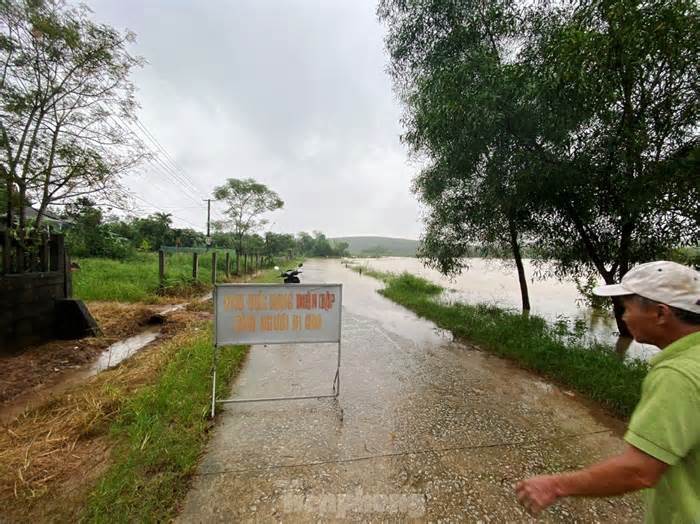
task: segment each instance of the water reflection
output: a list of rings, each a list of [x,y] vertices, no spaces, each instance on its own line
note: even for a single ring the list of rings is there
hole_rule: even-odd
[[[601,311],[592,309],[585,304],[574,283],[553,278],[534,279],[534,275],[540,271],[533,264],[531,260],[523,260],[528,280],[532,313],[542,317],[552,324],[566,322],[572,330],[580,331],[583,325],[582,334],[587,341],[594,341],[612,347],[627,359],[647,359],[659,350],[654,346],[620,339],[612,311]],[[379,271],[400,273],[406,271],[439,284],[447,290],[441,300],[463,302],[471,304],[481,303],[519,311],[521,307],[519,286],[515,267],[497,260],[476,258],[466,260],[468,269],[453,279],[448,279],[435,270],[425,267],[419,259],[400,257],[384,257],[375,259],[356,259],[355,262]]]

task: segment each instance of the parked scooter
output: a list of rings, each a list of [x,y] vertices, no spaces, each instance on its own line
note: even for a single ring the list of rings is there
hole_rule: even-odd
[[[298,275],[302,273],[302,269],[289,269],[279,275],[284,279],[284,284],[297,284],[301,282]],[[300,263],[297,268],[301,268],[304,264]],[[274,267],[277,270],[281,269],[277,266]]]

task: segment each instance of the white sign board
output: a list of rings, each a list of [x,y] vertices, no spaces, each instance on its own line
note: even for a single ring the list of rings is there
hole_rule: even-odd
[[[340,342],[341,324],[342,284],[217,284],[214,291],[215,317],[215,342],[217,346],[232,344],[316,343],[327,342]]]

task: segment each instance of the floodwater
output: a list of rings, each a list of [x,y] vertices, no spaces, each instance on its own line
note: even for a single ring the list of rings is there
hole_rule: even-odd
[[[353,263],[380,271],[397,273],[408,272],[436,283],[449,290],[445,295],[446,299],[472,304],[482,303],[517,311],[521,310],[521,297],[515,265],[493,259],[471,258],[466,260],[468,268],[454,279],[447,278],[434,269],[426,268],[419,259],[403,257],[381,257],[383,258],[353,259]],[[524,264],[527,277],[532,313],[542,317],[552,323],[564,321],[572,325],[577,322],[582,322],[588,328],[587,339],[613,346],[628,359],[638,358],[646,360],[659,351],[657,347],[619,338],[613,312],[600,312],[587,307],[572,281],[561,281],[552,277],[540,279],[536,278],[536,269],[531,261],[526,259]]]
[[[341,388],[338,398],[220,404],[216,426],[176,522],[529,522],[516,500],[513,485],[520,479],[536,474],[565,470],[602,459],[621,450],[624,425],[567,391],[488,353],[479,351],[375,292],[382,283],[353,272],[336,260],[310,260],[305,266],[303,282],[342,283],[342,359],[340,365]],[[334,344],[254,344],[232,388],[221,398],[252,399],[270,397],[330,394],[336,368],[338,347]],[[635,495],[608,499],[565,499],[546,512],[538,522],[641,522],[641,501]]]

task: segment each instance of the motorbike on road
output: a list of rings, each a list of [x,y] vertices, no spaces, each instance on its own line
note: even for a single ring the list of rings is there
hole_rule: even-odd
[[[299,276],[302,272],[301,268],[304,264],[300,263],[297,268],[287,270],[280,274],[280,277],[284,279],[284,284],[297,284],[301,282]],[[275,270],[280,270],[279,266],[275,266]]]

